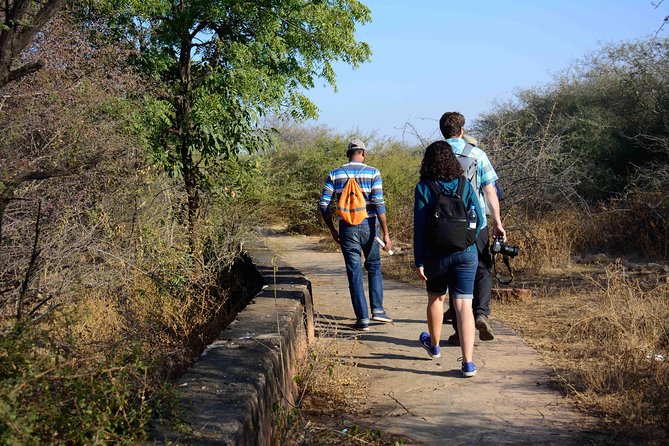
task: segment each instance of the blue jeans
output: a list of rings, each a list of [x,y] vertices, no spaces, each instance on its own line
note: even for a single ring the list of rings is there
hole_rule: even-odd
[[[367,271],[371,310],[372,314],[384,312],[383,305],[383,288],[380,255],[380,245],[374,241],[374,237],[380,232],[378,226],[369,226],[365,224],[352,226],[340,221],[339,228],[339,234],[340,244],[345,261],[351,299],[355,314],[358,322],[369,323],[368,307],[363,286],[362,255],[365,257],[364,266]]]
[[[455,299],[473,299],[474,281],[477,269],[478,261],[478,256],[474,245],[465,250],[452,253],[447,255],[426,260],[424,267],[424,271],[427,278],[426,288],[428,293],[442,295],[449,291],[450,296]]]

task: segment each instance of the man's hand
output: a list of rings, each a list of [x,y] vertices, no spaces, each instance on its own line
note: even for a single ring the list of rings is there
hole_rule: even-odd
[[[506,234],[504,229],[501,224],[497,225],[493,225],[493,237],[502,237],[502,241],[506,243]]]
[[[422,266],[416,268],[417,276],[418,274],[419,278],[425,281],[427,280],[427,278],[424,273],[424,267]]]
[[[332,239],[338,244],[340,244],[340,241],[338,231],[333,227],[331,228],[330,228]]]
[[[383,251],[384,250],[387,252],[391,251],[392,247],[391,241],[389,235],[386,233],[384,233],[384,237],[383,239],[385,246],[383,247]]]
[[[327,208],[321,210],[321,215],[324,221],[328,227],[331,233],[333,239],[339,246],[340,240],[338,232],[335,228],[331,215]]]

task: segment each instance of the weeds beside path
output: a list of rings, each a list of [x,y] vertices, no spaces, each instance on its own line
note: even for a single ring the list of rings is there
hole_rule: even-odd
[[[319,345],[326,345],[335,359],[325,373],[336,373],[335,365],[354,365],[355,370],[342,385],[338,398],[322,401],[323,395],[307,399],[305,417],[316,417],[320,406],[333,422],[328,428],[342,437],[341,443],[334,443],[331,436],[320,436],[325,442],[311,444],[357,444],[346,437],[353,429],[369,433],[377,430],[387,435],[397,444],[471,444],[597,444],[593,420],[575,411],[563,395],[549,386],[551,372],[538,355],[507,327],[495,323],[497,338],[490,342],[477,342],[475,358],[481,372],[472,379],[462,379],[459,370],[459,347],[445,347],[439,360],[430,360],[417,342],[418,334],[425,329],[425,293],[422,287],[388,280],[384,284],[386,309],[395,320],[392,324],[373,324],[369,332],[363,333],[352,330],[353,318],[343,261],[340,253],[319,251],[319,237],[289,236],[274,234],[266,236],[266,242],[288,263],[301,270],[312,281]],[[367,439],[368,444],[392,444],[380,437],[382,442]],[[338,404],[344,404],[342,412],[335,411]],[[446,326],[442,337],[451,335]]]
[[[642,444],[653,445],[666,444],[669,424],[669,363],[666,359],[669,348],[669,291],[667,271],[657,265],[624,265],[620,261],[605,265],[574,265],[557,271],[546,271],[531,278],[521,277],[516,286],[532,289],[534,299],[520,305],[494,302],[493,311],[496,317],[508,324],[539,352],[554,371],[554,383],[583,411],[597,416],[605,427],[615,432],[610,444]]]

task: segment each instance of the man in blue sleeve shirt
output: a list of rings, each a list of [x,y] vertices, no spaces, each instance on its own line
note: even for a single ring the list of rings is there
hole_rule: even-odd
[[[492,283],[492,277],[490,271],[492,267],[492,261],[489,249],[489,237],[485,215],[491,215],[493,224],[493,236],[506,240],[506,234],[501,221],[500,208],[495,183],[498,178],[496,173],[485,152],[478,147],[474,147],[469,155],[476,159],[478,167],[477,184],[473,185],[478,195],[481,206],[484,210],[484,227],[480,232],[476,242],[479,258],[479,262],[476,274],[474,290],[473,307],[476,327],[479,331],[479,338],[483,341],[494,340],[494,335],[488,317],[490,313],[489,304],[491,299]],[[446,140],[453,148],[455,155],[461,154],[466,144],[464,136],[465,117],[457,112],[447,112],[442,115],[439,122],[440,130]],[[449,338],[448,342],[455,345],[459,345],[457,326],[454,322],[456,333]]]

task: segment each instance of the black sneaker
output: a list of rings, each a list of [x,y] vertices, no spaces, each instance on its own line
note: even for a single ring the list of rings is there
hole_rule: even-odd
[[[365,331],[369,331],[369,323],[365,322],[356,322],[353,326],[354,329],[356,330]]]
[[[455,317],[456,317],[452,307],[450,307],[444,312],[443,319],[443,323],[446,324],[451,324],[455,321]]]
[[[486,315],[481,314],[477,316],[476,315],[475,326],[479,331],[479,339],[482,341],[490,341],[494,339],[494,334],[492,330],[491,326]]]
[[[460,346],[460,342],[458,333],[455,333],[449,337],[446,342],[450,345],[456,346]]]

